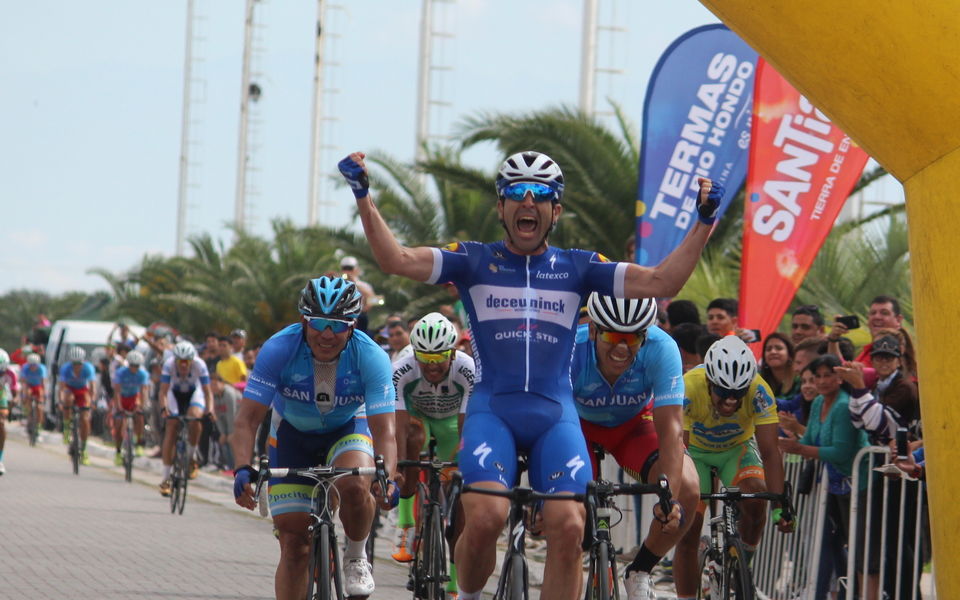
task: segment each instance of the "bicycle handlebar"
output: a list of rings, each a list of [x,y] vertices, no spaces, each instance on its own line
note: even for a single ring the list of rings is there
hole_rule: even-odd
[[[784,482],[784,489],[783,493],[763,492],[741,492],[738,487],[724,488],[720,492],[707,494],[700,494],[701,500],[717,500],[725,502],[738,502],[744,500],[758,499],[782,503],[783,517],[788,522],[793,520],[793,516],[796,514],[790,498],[791,494],[791,487],[790,482]]]
[[[602,480],[588,482],[587,497],[594,496],[605,499],[615,495],[633,495],[654,494],[658,495],[658,503],[665,517],[670,514],[672,495],[666,475],[661,475],[656,483],[652,484],[636,483],[618,484]]]
[[[401,460],[397,462],[397,468],[403,468],[418,467],[423,469],[434,468],[432,469],[442,470],[448,468],[458,468],[458,461],[442,461],[426,459],[420,459],[418,460]]]

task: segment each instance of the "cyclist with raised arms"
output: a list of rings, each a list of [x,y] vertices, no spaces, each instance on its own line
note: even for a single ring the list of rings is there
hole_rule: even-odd
[[[86,352],[82,347],[74,346],[67,351],[67,362],[60,370],[59,377],[64,420],[63,425],[63,431],[64,443],[70,444],[69,436],[71,428],[69,424],[73,416],[73,407],[77,408],[80,420],[78,424],[81,454],[80,463],[88,466],[90,462],[86,449],[86,444],[91,425],[90,417],[90,401],[94,396],[96,376],[96,371],[93,365],[86,361]]]
[[[36,422],[40,428],[44,421],[44,406],[47,388],[48,372],[39,354],[32,351],[26,355],[26,362],[21,368],[21,393],[24,410],[29,403],[31,410],[36,411]]]
[[[569,372],[579,307],[592,290],[619,297],[675,296],[694,268],[713,225],[723,189],[706,179],[686,182],[691,204],[696,203],[699,219],[681,245],[656,268],[613,262],[594,252],[549,247],[547,239],[561,215],[564,177],[557,163],[538,151],[513,154],[501,166],[496,180],[497,214],[506,234],[504,240],[492,243],[453,243],[443,249],[402,246],[395,238],[371,199],[363,154],[355,152],[340,162],[339,168],[354,193],[365,234],[382,271],[433,284],[454,283],[468,313],[477,367],[476,385],[465,419],[459,465],[467,484],[502,490],[516,484],[518,450],[529,454],[529,475],[532,486],[540,492],[583,493],[591,474],[585,466],[589,458],[572,396]],[[475,600],[496,565],[496,541],[507,520],[508,501],[503,498],[469,493],[463,497],[466,524],[455,551],[462,600]],[[584,528],[584,508],[575,502],[548,502],[543,511],[547,550],[542,596],[554,600],[578,597],[582,575],[580,547]]]
[[[723,486],[738,486],[742,492],[783,492],[784,474],[778,439],[778,421],[775,398],[770,388],[758,374],[755,356],[737,335],[727,335],[710,346],[704,357],[704,364],[688,371],[684,376],[685,395],[684,410],[684,439],[699,474],[701,493],[711,493],[711,467],[717,467]],[[697,554],[706,504],[701,502],[690,527],[677,547],[674,560],[674,570],[678,600],[695,597],[699,575]],[[741,504],[740,533],[750,560],[760,540],[765,522],[766,500],[744,500]],[[771,519],[782,532],[792,532],[796,521],[788,521],[781,517],[781,507],[775,504]]]
[[[374,454],[383,455],[386,473],[396,475],[395,398],[390,361],[384,351],[354,325],[362,310],[362,297],[354,283],[342,278],[322,277],[308,281],[299,297],[300,320],[275,333],[260,349],[237,413],[233,445],[234,455],[240,463],[250,460],[257,429],[269,407],[273,408],[268,444],[270,466],[281,468],[311,467],[320,464],[348,468],[374,466]],[[307,590],[313,480],[291,476],[280,479],[271,478],[268,489],[270,508],[279,537],[281,556],[274,581],[277,600],[300,600]],[[335,482],[340,500],[339,511],[347,541],[344,553],[344,590],[347,597],[366,597],[373,593],[375,586],[365,546],[377,508],[369,477],[345,476]],[[255,483],[259,473],[248,464],[236,469],[234,491],[237,503],[252,510],[256,503],[251,482]],[[396,494],[396,484],[391,481],[386,495],[376,486],[376,493],[386,497]],[[391,508],[386,500],[380,505]]]
[[[144,428],[143,407],[148,394],[149,375],[143,367],[144,357],[142,353],[136,350],[132,350],[126,356],[126,366],[120,366],[113,377],[114,394],[113,403],[114,414],[113,433],[116,449],[114,463],[117,467],[123,464],[121,451],[123,440],[124,411],[135,412],[134,419],[134,428],[136,437],[135,452],[136,456],[143,456],[143,434]]]
[[[5,468],[3,462],[3,454],[6,436],[5,426],[9,413],[10,405],[18,391],[18,377],[16,371],[11,362],[8,353],[4,350],[0,349],[0,475],[5,474]]]
[[[658,505],[654,509],[655,519],[639,552],[624,572],[626,594],[630,600],[646,600],[655,598],[650,577],[651,570],[680,539],[690,522],[684,515],[694,515],[699,499],[699,487],[696,468],[683,446],[683,411],[684,389],[681,357],[677,345],[670,336],[656,325],[657,308],[655,299],[619,299],[594,293],[588,297],[587,308],[592,324],[579,328],[571,371],[574,396],[586,441],[604,448],[630,476],[641,482],[652,483],[663,473],[667,476],[681,516],[679,520],[665,521]]]
[[[174,458],[176,441],[180,430],[181,422],[173,418],[182,415],[199,420],[204,414],[213,414],[213,397],[208,369],[204,361],[199,357],[193,344],[187,341],[181,341],[174,346],[171,356],[164,362],[161,373],[159,397],[164,404],[162,411],[168,419],[162,444],[162,480],[160,484],[160,494],[168,497],[171,492],[170,475]],[[196,458],[197,448],[202,428],[200,420],[188,422],[187,452],[191,462],[189,478],[194,479],[197,475],[198,468]]]
[[[463,419],[474,384],[475,364],[471,356],[455,349],[458,335],[454,325],[442,314],[435,312],[426,315],[414,325],[410,337],[413,353],[403,357],[393,364],[393,381],[396,392],[396,419],[398,452],[407,460],[417,460],[421,451],[427,449],[431,437],[436,439],[436,457],[444,461],[454,460],[459,446]],[[393,558],[399,562],[413,561],[414,498],[420,469],[412,466],[404,471],[398,510],[397,537]],[[456,571],[451,561],[447,592],[456,593]]]

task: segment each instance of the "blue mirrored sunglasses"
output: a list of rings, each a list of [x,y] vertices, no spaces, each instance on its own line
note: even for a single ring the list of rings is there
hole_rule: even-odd
[[[512,184],[504,188],[501,197],[515,201],[523,201],[527,194],[531,193],[535,202],[553,201],[558,199],[557,192],[547,185],[538,183],[521,182]]]
[[[304,316],[311,328],[321,332],[328,328],[335,334],[339,334],[347,331],[353,325],[353,321],[340,320],[336,319],[331,319],[323,317],[316,317]]]

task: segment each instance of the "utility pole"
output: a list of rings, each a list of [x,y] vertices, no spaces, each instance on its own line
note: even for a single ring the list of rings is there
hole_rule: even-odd
[[[598,90],[597,74],[605,75],[607,96],[613,96],[613,77],[624,74],[625,70],[617,65],[623,64],[624,51],[616,45],[628,30],[619,24],[624,22],[621,0],[584,0],[579,104],[581,111],[592,116],[612,116],[612,110],[598,111],[596,107],[596,97]],[[601,17],[601,4],[607,9],[605,15]]]
[[[242,232],[246,227],[246,178],[249,161],[248,148],[248,137],[250,90],[250,65],[251,59],[254,22],[254,8],[257,0],[246,0],[242,69],[240,119],[239,128],[238,155],[234,220],[236,229]]]
[[[340,91],[328,85],[329,75],[340,64],[327,58],[339,36],[332,27],[332,13],[344,10],[342,5],[330,3],[326,0],[317,0],[317,19],[315,33],[315,57],[313,87],[313,102],[311,130],[311,147],[308,190],[308,212],[307,225],[315,226],[320,218],[320,207],[332,204],[323,197],[330,191],[330,186],[324,175],[329,171],[327,152],[337,147],[329,143],[331,136],[329,125],[338,120],[334,113],[332,99]]]
[[[204,81],[195,79],[196,71],[194,67],[202,61],[197,50],[203,38],[199,34],[199,23],[204,19],[196,9],[196,0],[187,0],[184,70],[184,82],[182,104],[181,142],[179,162],[179,173],[175,251],[178,256],[183,256],[185,251],[189,206],[189,190],[191,186],[191,167],[198,164],[191,161],[191,149],[198,145],[193,128],[194,105],[201,102],[194,90],[195,83],[202,92]]]
[[[437,61],[437,55],[441,54],[446,42],[452,41],[455,36],[450,30],[449,9],[455,4],[455,0],[422,0],[421,11],[418,71],[415,157],[418,161],[425,158],[424,147],[427,140],[432,137],[443,137],[435,128],[431,125],[432,107],[443,108],[452,106],[452,102],[444,98],[441,76],[434,80],[434,73],[440,74],[454,70],[450,64]]]
[[[583,28],[582,34],[581,62],[579,103],[582,112],[592,115],[594,111],[597,40],[597,22],[598,0],[584,0]]]

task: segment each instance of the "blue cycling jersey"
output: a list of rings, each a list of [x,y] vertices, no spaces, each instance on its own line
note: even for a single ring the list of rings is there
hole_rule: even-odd
[[[67,363],[61,368],[59,377],[62,383],[73,389],[81,389],[87,387],[88,383],[96,378],[96,372],[94,366],[88,362],[83,362],[82,367],[79,374],[75,374],[73,368],[73,363]]]
[[[318,406],[314,386],[314,359],[304,337],[301,323],[295,323],[274,334],[261,348],[244,392],[244,397],[265,405],[272,405],[277,422],[277,415],[300,431],[308,433],[324,433],[336,430],[353,418],[394,412],[395,393],[392,381],[392,367],[387,354],[364,333],[354,330],[350,339],[337,360],[334,396],[331,409],[323,413]]]
[[[117,370],[112,383],[119,388],[121,396],[128,398],[136,395],[149,380],[149,376],[144,368],[140,367],[135,371],[127,367],[122,367]]]
[[[41,364],[28,364],[21,366],[21,376],[28,386],[34,387],[42,385],[47,376],[47,370],[45,365]]]
[[[637,353],[631,366],[611,386],[599,371],[594,341],[589,339],[588,326],[583,324],[578,330],[571,372],[577,411],[582,419],[602,426],[613,427],[626,422],[641,412],[657,407],[677,405],[682,406],[684,398],[684,387],[681,357],[676,342],[665,332],[657,326],[648,327],[646,340]]]
[[[609,295],[623,296],[626,263],[612,263],[598,253],[549,247],[540,255],[517,255],[508,250],[503,241],[486,244],[476,242],[454,243],[442,249],[434,249],[434,267],[428,283],[452,282],[456,285],[469,317],[476,364],[476,388],[467,413],[487,409],[489,396],[517,392],[535,393],[561,403],[568,403],[572,397],[569,369],[579,309],[585,296],[594,291]]]

